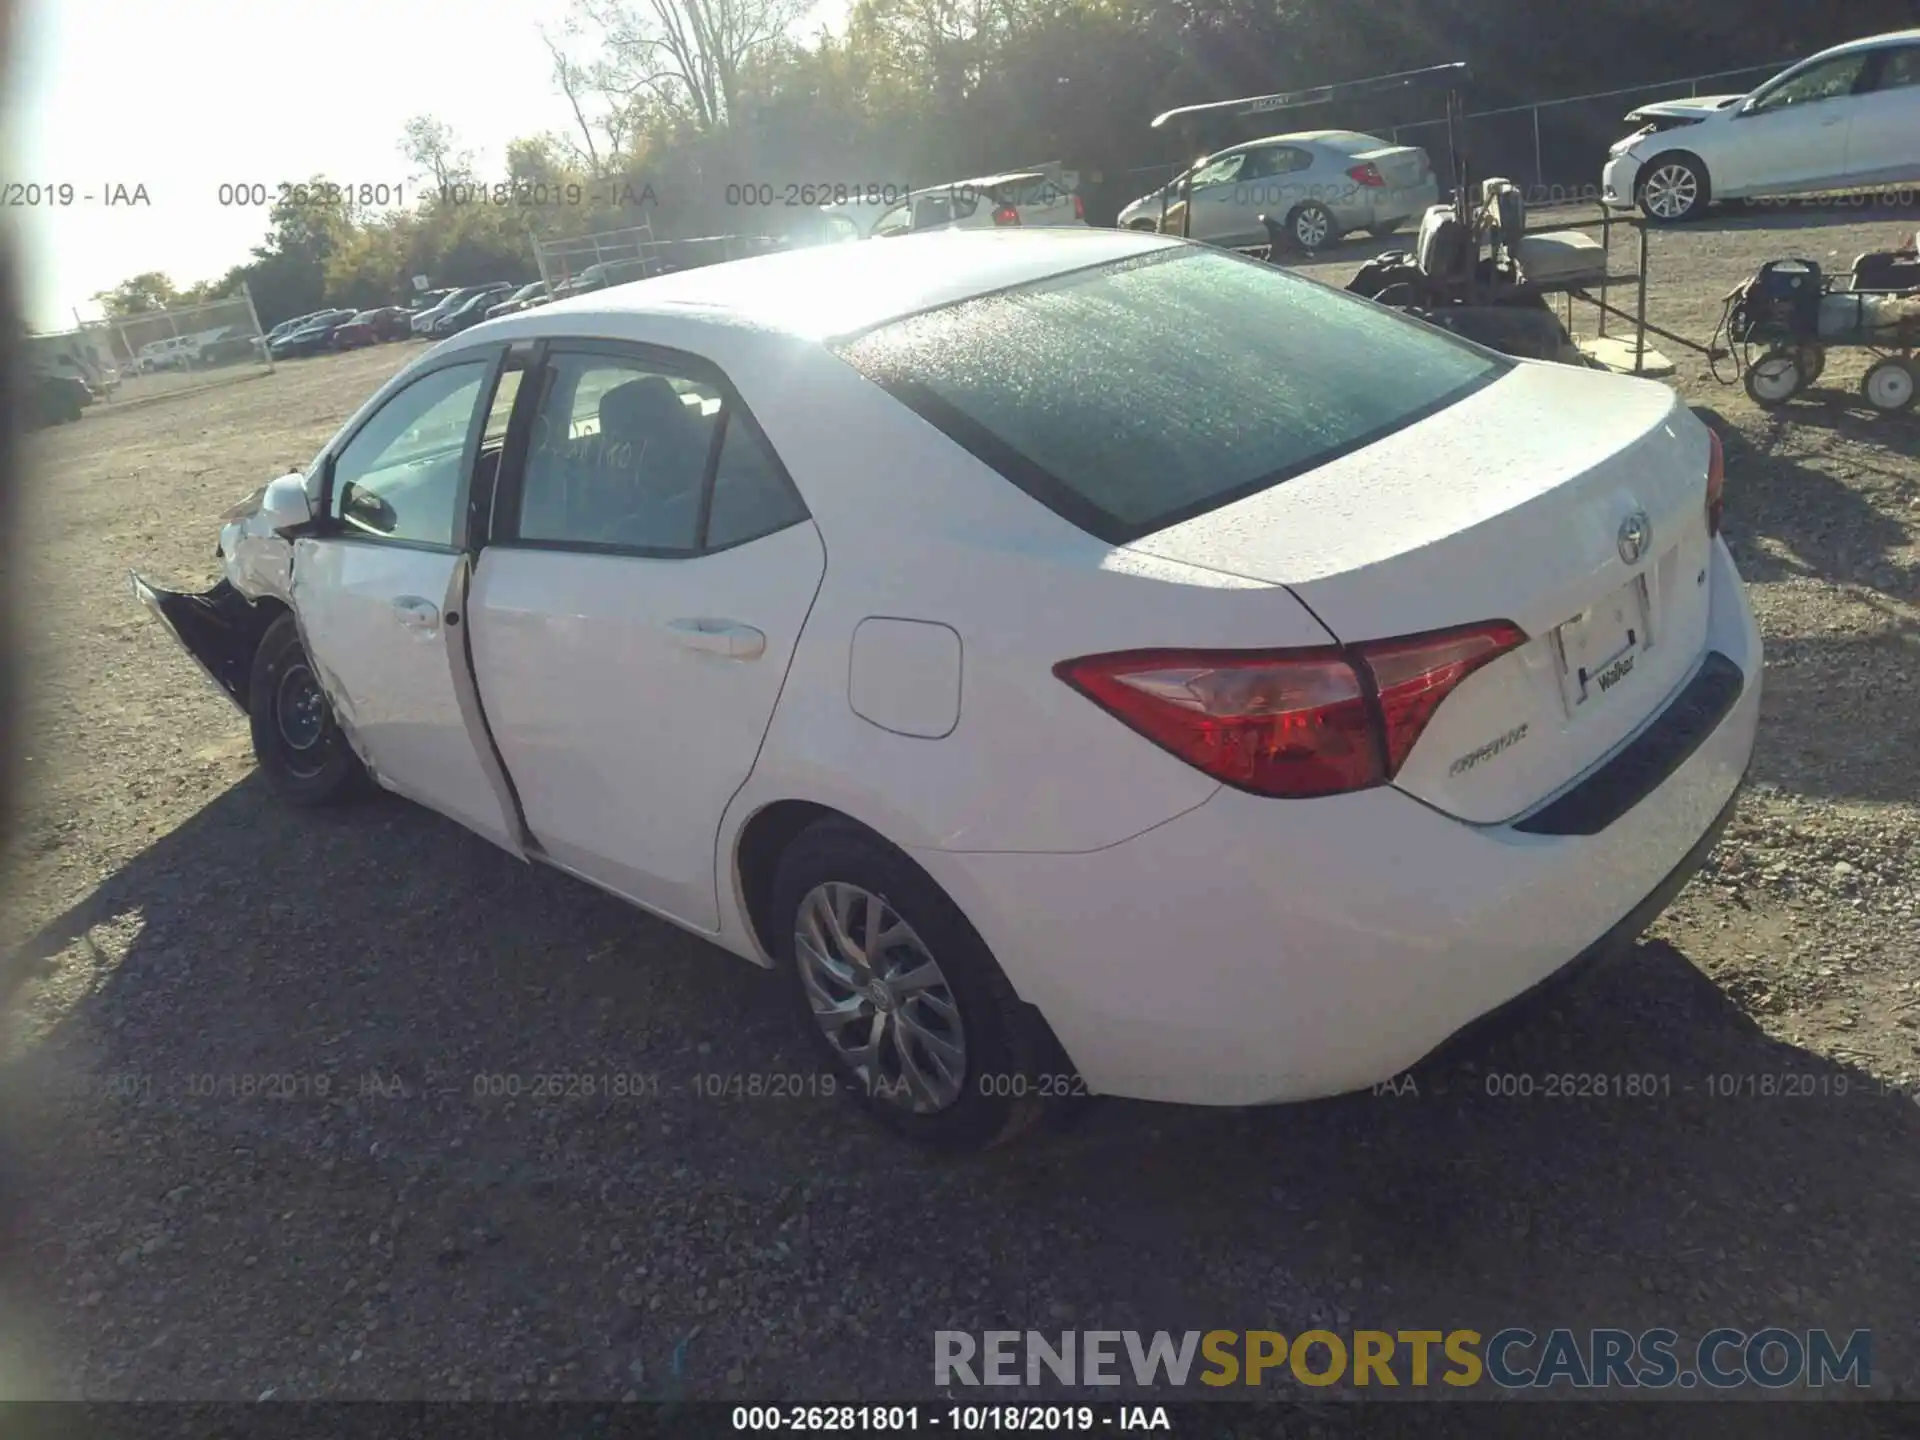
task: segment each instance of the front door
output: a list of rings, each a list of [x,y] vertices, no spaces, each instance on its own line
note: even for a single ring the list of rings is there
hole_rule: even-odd
[[[336,714],[380,783],[519,853],[519,829],[502,776],[486,742],[466,657],[464,614],[468,559],[463,549],[469,469],[497,461],[483,443],[500,354],[493,351],[429,371],[389,398],[331,458],[327,531],[295,545],[292,595],[305,643]]]
[[[1809,64],[1762,89],[1744,112],[1728,121],[1726,152],[1709,179],[1722,193],[1788,193],[1797,189],[1839,183],[1844,173],[1850,125],[1859,104],[1855,91],[1862,84],[1869,52],[1856,52]],[[1676,144],[1683,148],[1684,132],[1676,132]]]
[[[702,930],[719,928],[716,847],[721,816],[755,763],[826,560],[820,535],[766,441],[718,373],[690,357],[556,340],[510,453],[525,454],[503,470],[490,539],[480,554],[469,603],[474,668],[494,741],[513,781],[529,832],[553,861],[625,897]]]

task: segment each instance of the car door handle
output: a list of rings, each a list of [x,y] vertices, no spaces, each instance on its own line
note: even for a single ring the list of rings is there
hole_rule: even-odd
[[[703,618],[682,618],[668,622],[667,629],[672,638],[683,647],[745,660],[758,658],[766,650],[766,636],[754,627],[726,620]]]
[[[437,627],[439,616],[439,608],[426,598],[415,596],[396,597],[391,603],[397,620],[403,627],[417,632],[432,633]]]

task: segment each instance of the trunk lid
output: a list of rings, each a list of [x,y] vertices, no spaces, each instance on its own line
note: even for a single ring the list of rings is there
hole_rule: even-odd
[[[1581,775],[1637,730],[1692,673],[1704,648],[1707,622],[1705,486],[1711,439],[1669,387],[1565,366],[1522,362],[1504,378],[1414,426],[1261,493],[1133,542],[1138,551],[1287,586],[1341,642],[1353,643],[1493,620],[1511,620],[1529,635],[1528,643],[1474,673],[1440,705],[1393,783],[1447,813],[1480,824],[1510,820]]]
[[[1400,189],[1412,188],[1425,182],[1432,174],[1427,152],[1417,147],[1405,146],[1387,146],[1357,153],[1352,157],[1355,165],[1371,163],[1376,167],[1389,188]]]

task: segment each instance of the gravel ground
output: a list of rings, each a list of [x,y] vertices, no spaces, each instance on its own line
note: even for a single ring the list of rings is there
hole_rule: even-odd
[[[287,812],[254,777],[242,721],[126,593],[129,565],[171,581],[207,579],[219,512],[266,477],[307,459],[359,399],[415,351],[407,345],[300,363],[216,392],[107,413],[41,436],[28,531],[29,796],[7,867],[5,1128],[26,1190],[0,1322],[0,1394],[52,1398],[930,1398],[934,1330],[1624,1326],[1873,1329],[1876,1393],[1918,1395],[1920,1054],[1920,417],[1875,418],[1851,391],[1863,366],[1836,354],[1821,393],[1768,417],[1685,358],[1676,381],[1726,427],[1730,533],[1769,644],[1763,731],[1751,788],[1709,868],[1635,951],[1590,973],[1526,1027],[1420,1078],[1414,1092],[1241,1113],[1097,1102],[1068,1130],[1002,1156],[943,1163],[903,1149],[809,1086],[775,979],[559,875],[523,867],[454,825],[389,797],[321,818]],[[1765,259],[1798,252],[1840,265],[1916,220],[1813,212],[1738,218],[1656,238],[1652,319],[1704,338],[1727,291]],[[1499,1098],[1489,1076],[1656,1076],[1650,1099]],[[622,1099],[533,1100],[539,1075],[629,1076]],[[703,1077],[758,1076],[775,1095],[714,1096]],[[1364,256],[1357,247],[1313,268],[1337,280]]]

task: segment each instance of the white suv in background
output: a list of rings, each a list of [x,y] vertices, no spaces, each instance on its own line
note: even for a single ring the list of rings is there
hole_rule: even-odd
[[[1787,69],[1749,94],[1697,97],[1642,106],[1625,116],[1628,123],[1647,122],[1613,146],[1602,176],[1602,202],[1617,209],[1639,205],[1647,218],[1661,224],[1696,219],[1716,200],[1920,183],[1920,28],[1866,38],[1828,49]]]
[[[1086,226],[1084,203],[1064,176],[1043,170],[1028,170],[953,182],[911,192],[903,201],[880,215],[867,232],[873,238],[948,229],[988,229],[1006,227]]]

